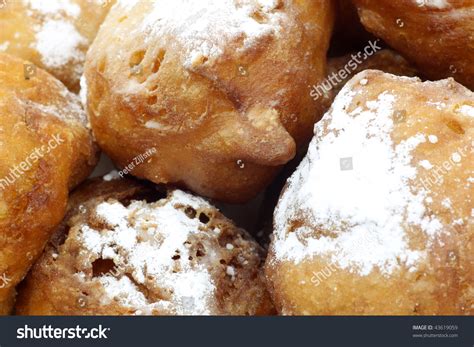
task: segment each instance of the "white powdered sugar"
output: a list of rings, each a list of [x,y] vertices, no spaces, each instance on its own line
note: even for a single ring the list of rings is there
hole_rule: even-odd
[[[135,6],[136,6],[139,0],[119,0],[116,2],[116,6],[119,6],[123,8],[124,10],[129,11]]]
[[[162,310],[172,309],[174,314],[191,314],[202,315],[211,313],[210,309],[216,287],[208,270],[202,264],[194,265],[189,259],[191,255],[189,249],[191,236],[201,232],[202,224],[198,218],[189,218],[183,208],[189,206],[195,209],[210,208],[209,204],[204,200],[177,190],[172,192],[167,201],[147,204],[143,201],[135,201],[126,207],[116,201],[103,202],[96,207],[96,214],[108,225],[108,229],[96,230],[86,225],[82,226],[80,231],[84,246],[95,258],[112,259],[118,268],[112,273],[104,274],[98,278],[108,296],[102,299],[106,303],[117,299],[122,305],[137,309],[142,313],[149,314],[153,309]],[[137,286],[160,288],[160,292],[166,293],[165,298],[152,300],[144,296]],[[215,228],[214,233],[221,232]]]
[[[23,2],[28,9],[28,15],[38,17],[41,23],[34,26],[35,36],[35,41],[31,44],[32,48],[36,49],[41,57],[41,62],[48,68],[60,68],[69,63],[76,63],[84,60],[85,56],[81,48],[89,42],[78,32],[74,24],[74,20],[78,18],[81,12],[80,6],[69,0],[40,1],[30,0],[24,0]],[[75,71],[78,75],[81,71]]]
[[[469,105],[463,105],[457,110],[461,113],[465,115],[470,117],[474,117],[474,107]]]
[[[44,15],[54,15],[63,12],[66,16],[76,17],[80,14],[81,10],[79,6],[73,2],[69,0],[56,0],[52,1],[44,0],[24,0],[23,3],[33,10]]]
[[[394,126],[394,115],[401,110],[396,109],[397,97],[389,92],[383,92],[375,99],[348,112],[349,106],[354,107],[352,101],[355,96],[364,92],[358,81],[367,75],[363,71],[344,87],[335,100],[331,109],[315,127],[315,136],[312,141],[307,155],[291,178],[275,212],[275,237],[273,245],[277,259],[291,260],[297,263],[311,257],[328,257],[340,267],[362,275],[367,275],[376,269],[386,276],[402,264],[412,271],[416,268],[417,262],[426,255],[423,251],[410,249],[407,234],[413,227],[418,227],[430,238],[434,238],[443,226],[438,220],[425,214],[425,204],[426,192],[422,190],[413,191],[409,184],[417,177],[417,165],[413,165],[411,152],[420,144],[427,141],[425,134],[419,134],[395,144],[391,137]],[[429,161],[418,163],[425,168],[429,168]],[[307,225],[301,226],[300,219],[305,219]],[[317,236],[317,230],[326,230]]]
[[[86,44],[88,42],[77,31],[75,27],[71,22],[59,19],[61,20],[51,20],[46,22],[39,28],[37,28],[35,49],[41,54],[41,62],[47,67],[56,68],[63,66],[72,60],[83,60],[85,54],[79,49],[80,45]]]
[[[80,89],[79,96],[82,104],[85,109],[87,106],[87,81],[84,73],[81,77],[80,80]]]
[[[4,42],[0,44],[0,51],[5,51],[9,48],[10,42],[8,41],[4,41]]]
[[[427,160],[421,160],[419,163],[421,166],[427,170],[429,170],[433,168],[433,165]]]
[[[449,6],[449,2],[446,0],[415,0],[415,3],[420,7],[424,7],[440,9],[444,9],[448,7]]]
[[[158,37],[163,40],[171,40],[176,41],[186,49],[184,61],[184,66],[191,69],[197,65],[211,63],[223,54],[229,42],[241,40],[242,44],[237,50],[242,52],[253,47],[264,38],[273,35],[277,35],[281,29],[281,22],[285,15],[280,12],[274,11],[280,1],[246,0],[242,1],[228,0],[210,0],[206,1],[184,0],[178,1],[156,0],[153,5],[153,9],[146,16],[140,29],[147,33],[146,40]],[[134,2],[124,1],[121,5],[125,8],[133,8]],[[262,16],[263,20],[256,20]]]
[[[120,179],[121,178],[117,170],[112,170],[107,174],[103,176],[103,180],[106,181],[111,181],[116,179]]]
[[[157,129],[161,130],[165,128],[162,124],[158,122],[153,120],[150,120],[146,122],[144,126],[147,128],[152,129]]]
[[[452,203],[450,199],[448,198],[444,198],[446,199],[443,199],[441,203],[443,207],[448,208],[446,209],[451,209],[452,205]]]

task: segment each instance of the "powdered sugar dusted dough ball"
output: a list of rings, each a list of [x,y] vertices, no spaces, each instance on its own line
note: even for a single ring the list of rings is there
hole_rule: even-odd
[[[274,235],[266,267],[270,290],[278,310],[284,314],[342,314],[448,315],[474,314],[474,169],[473,146],[474,124],[474,94],[451,79],[423,83],[415,78],[399,77],[368,69],[355,76],[340,92],[330,110],[315,127],[315,134],[306,157],[289,180],[276,209],[274,219]]]
[[[79,91],[79,80],[83,71],[86,51],[93,40],[98,29],[114,0],[3,0],[4,4],[0,10],[0,51],[15,55],[29,61],[46,70],[60,80],[71,90],[75,92]],[[33,73],[30,69],[25,73]]]
[[[132,171],[132,175],[159,183],[179,184],[201,195],[230,202],[244,202],[255,196],[267,185],[282,166],[293,158],[297,149],[308,144],[314,122],[322,116],[321,100],[312,100],[308,87],[323,79],[333,15],[332,2],[327,0],[204,0],[196,1],[176,0],[134,1],[118,1],[110,11],[87,55],[85,74],[88,108],[94,132],[101,147],[118,166],[125,167],[137,156],[154,147],[158,150],[155,156]]]
[[[273,309],[264,284],[262,249],[246,232],[236,227],[206,201],[179,190],[170,191],[167,197],[159,195],[155,190],[129,180],[118,179],[106,181],[100,179],[82,187],[72,196],[68,215],[42,257],[32,270],[19,297],[17,313],[31,315],[57,314],[62,315],[81,314],[102,315],[243,315],[270,314]]]

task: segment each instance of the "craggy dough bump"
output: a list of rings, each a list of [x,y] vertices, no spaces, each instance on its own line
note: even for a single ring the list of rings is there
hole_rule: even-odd
[[[126,167],[137,156],[153,147],[158,151],[155,156],[130,172],[135,176],[159,183],[176,183],[201,195],[230,202],[244,202],[253,197],[267,185],[282,166],[294,156],[298,146],[305,146],[310,139],[312,125],[322,114],[321,104],[309,97],[309,88],[324,76],[326,55],[333,17],[333,4],[326,0],[279,0],[261,3],[256,0],[212,0],[191,2],[159,0],[117,3],[111,10],[88,53],[85,70],[88,106],[94,132],[101,147],[119,167]]]
[[[468,0],[353,0],[358,9],[361,20],[368,31],[381,38],[415,64],[418,69],[434,80],[451,76],[472,90],[474,89],[474,1]]]
[[[422,82],[416,78],[399,77],[373,70],[365,70],[349,81],[336,98],[330,110],[317,125],[307,156],[288,182],[275,211],[273,238],[266,264],[266,273],[271,293],[278,311],[283,314],[344,315],[474,315],[474,160],[473,150],[474,120],[474,94],[451,79],[434,82]]]
[[[0,51],[11,54],[32,62],[50,73],[60,80],[71,90],[75,92],[79,92],[79,81],[82,74],[86,53],[109,9],[115,0],[4,0],[5,4],[0,9]]]
[[[25,315],[258,315],[272,314],[274,310],[264,283],[263,265],[264,259],[263,250],[245,231],[236,227],[215,208],[202,199],[178,190],[159,193],[150,186],[126,179],[103,180],[99,178],[84,184],[71,196],[68,214],[48,245],[44,254],[32,269],[20,291],[15,313]]]
[[[14,57],[0,53],[0,227],[0,313],[7,314],[10,310],[14,301],[15,287],[23,278],[30,267],[38,257],[55,227],[59,224],[66,210],[68,191],[88,176],[97,160],[96,148],[93,144],[90,132],[86,127],[86,116],[76,95],[72,94],[57,80],[41,69],[37,69],[34,75],[26,80],[24,74],[24,64],[30,63]]]

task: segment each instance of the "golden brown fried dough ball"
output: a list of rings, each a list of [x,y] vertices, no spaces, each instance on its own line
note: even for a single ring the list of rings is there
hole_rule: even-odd
[[[121,167],[127,167],[134,158],[154,147],[158,151],[149,161],[133,169],[133,175],[159,183],[177,183],[201,195],[231,202],[246,202],[264,188],[279,169],[295,155],[296,149],[309,141],[313,124],[321,115],[320,103],[310,97],[308,88],[324,76],[325,57],[332,26],[332,3],[326,0],[278,1],[245,0],[168,1],[158,0],[119,3],[112,8],[88,53],[85,75],[88,88],[88,107],[94,132],[103,150]]]
[[[417,68],[431,78],[436,79],[451,76],[472,90],[474,89],[474,1],[468,0],[353,0],[357,6],[362,23],[372,33],[381,38],[415,64]]]
[[[273,307],[264,283],[263,264],[263,250],[246,232],[236,227],[205,200],[179,190],[171,190],[161,196],[154,190],[135,181],[116,179],[104,182],[100,178],[81,187],[72,195],[68,215],[52,239],[43,255],[30,272],[20,293],[16,313],[26,315],[251,315],[273,313]]]
[[[474,160],[473,147],[474,125],[474,93],[450,79],[434,82],[421,82],[418,78],[399,77],[373,70],[367,70],[357,75],[341,90],[330,110],[315,127],[315,134],[306,157],[288,182],[275,211],[273,239],[266,265],[266,272],[270,290],[278,310],[283,314],[345,315],[474,315]]]
[[[60,82],[41,69],[37,69],[25,79],[24,64],[32,64],[15,57],[0,53],[0,115],[1,119],[0,134],[0,313],[8,313],[12,306],[15,293],[15,286],[22,280],[29,268],[38,257],[54,229],[60,222],[66,210],[68,191],[88,176],[96,161],[96,150],[86,123],[86,117],[77,96],[68,91]]]
[[[49,72],[64,83],[69,89],[75,92],[79,91],[79,80],[82,74],[86,51],[92,42],[99,27],[113,2],[112,0],[4,0],[5,4],[0,10],[0,51],[8,53],[30,61]]]

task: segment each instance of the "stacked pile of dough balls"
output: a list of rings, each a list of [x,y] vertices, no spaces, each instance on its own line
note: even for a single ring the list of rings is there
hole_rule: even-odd
[[[0,5],[0,210],[0,314],[54,315],[474,315],[474,92],[474,3],[453,1],[297,0],[4,0]],[[101,151],[111,159],[117,171],[88,180]],[[257,227],[246,231],[239,226],[249,224],[247,211],[259,204]]]

